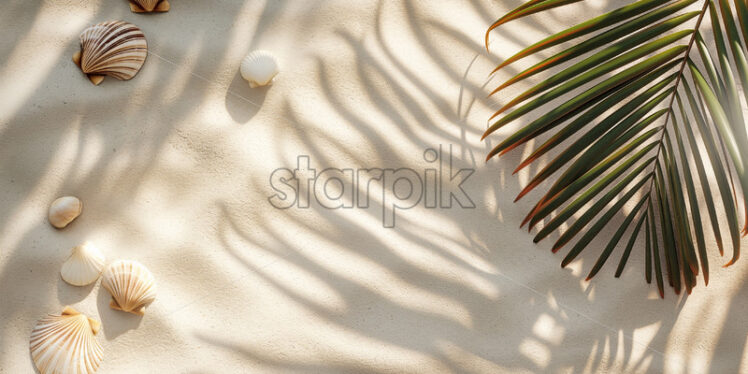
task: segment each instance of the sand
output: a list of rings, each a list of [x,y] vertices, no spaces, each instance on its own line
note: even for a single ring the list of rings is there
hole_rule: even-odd
[[[169,14],[133,15],[124,1],[9,1],[0,4],[0,98],[0,373],[34,373],[28,349],[28,336],[37,319],[68,304],[101,321],[105,358],[99,373],[168,373],[601,372],[748,372],[748,286],[748,260],[723,270],[714,244],[709,247],[713,268],[709,288],[699,285],[687,299],[668,291],[664,301],[643,280],[643,242],[637,246],[620,280],[610,262],[591,283],[583,280],[604,241],[565,270],[558,268],[562,256],[549,253],[550,243],[531,244],[532,235],[516,227],[537,195],[511,203],[530,173],[510,174],[525,150],[483,163],[489,146],[522,124],[513,124],[485,143],[479,139],[492,107],[522,87],[490,100],[485,96],[498,81],[486,79],[496,62],[540,37],[616,5],[614,0],[579,5],[513,24],[494,34],[491,55],[484,52],[481,39],[488,23],[520,1],[199,1],[173,0]],[[279,209],[272,204],[271,174],[278,168],[296,169],[299,156],[307,156],[313,169],[408,168],[425,177],[439,146],[447,157],[450,145],[455,169],[475,169],[463,185],[475,208],[426,207],[426,197],[413,208],[395,210],[394,228],[385,227],[383,217],[393,199],[374,186],[368,208],[327,209],[316,203]],[[70,248],[86,240],[96,243],[109,259],[133,259],[150,267],[158,282],[158,298],[142,318],[108,309],[109,295],[97,284],[77,289],[62,282],[58,271]],[[130,82],[107,79],[95,88],[71,61],[80,31],[93,23],[119,18],[141,26],[151,49],[143,70]],[[271,87],[251,90],[237,72],[242,56],[254,49],[271,49],[282,62],[282,72]],[[46,221],[47,204],[61,195],[78,195],[85,203],[83,215],[63,231],[54,230]],[[517,70],[510,67],[498,80]]]

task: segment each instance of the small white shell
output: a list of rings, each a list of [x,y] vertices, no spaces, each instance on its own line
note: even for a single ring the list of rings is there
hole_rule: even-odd
[[[30,341],[30,348],[32,359],[41,374],[91,374],[96,372],[103,358],[103,348],[95,337],[101,326],[99,322],[84,315],[69,307],[65,307],[61,314],[51,314],[39,320],[31,334]]]
[[[270,52],[262,50],[257,50],[247,55],[243,60],[240,67],[240,72],[243,78],[249,82],[250,87],[254,88],[255,87],[269,85],[272,81],[279,71],[279,66],[277,60]]]
[[[81,214],[83,206],[82,202],[78,198],[71,196],[66,196],[56,199],[50,206],[48,215],[49,221],[55,228],[61,229],[65,227],[74,220]]]
[[[139,315],[143,315],[146,307],[155,300],[156,294],[155,280],[151,272],[143,265],[135,261],[117,261],[107,266],[102,276],[102,286],[113,296],[109,306],[113,309],[119,310]]]
[[[105,258],[99,249],[89,242],[87,242],[82,245],[72,248],[70,257],[66,260],[61,269],[61,277],[68,283],[75,286],[83,286],[88,285],[96,281],[99,277],[105,264]]]

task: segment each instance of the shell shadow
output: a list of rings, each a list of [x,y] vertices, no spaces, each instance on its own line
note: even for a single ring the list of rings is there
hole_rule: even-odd
[[[238,72],[236,72],[225,97],[225,105],[228,112],[231,116],[233,120],[240,124],[244,124],[250,121],[261,109],[269,89],[271,89],[272,85],[254,88],[250,88],[248,83],[244,80]]]
[[[106,340],[113,340],[130,330],[138,329],[144,317],[133,314],[114,310],[109,307],[111,296],[102,286],[98,291],[97,300],[97,305],[98,313],[102,323],[102,331]]]
[[[81,302],[89,295],[90,295],[97,283],[97,281],[85,286],[74,286],[67,283],[59,276],[57,284],[57,297],[62,305],[72,305]]]

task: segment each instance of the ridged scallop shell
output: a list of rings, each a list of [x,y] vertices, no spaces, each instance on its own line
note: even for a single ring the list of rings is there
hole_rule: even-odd
[[[32,359],[41,374],[88,374],[96,372],[103,358],[103,348],[95,337],[101,326],[99,321],[89,318],[70,307],[66,307],[61,314],[51,314],[39,320],[31,334],[30,341],[30,348]]]
[[[71,196],[66,196],[64,197],[60,197],[51,203],[48,213],[48,218],[50,223],[56,228],[60,229],[64,228],[74,220],[81,214],[83,206],[82,202],[78,198]]]
[[[143,33],[137,26],[123,21],[108,21],[91,26],[84,30],[80,36],[80,42],[81,50],[73,56],[73,60],[96,86],[101,82],[105,76],[110,76],[120,80],[128,80],[134,77],[142,67],[147,56],[147,43]]]
[[[257,50],[247,55],[243,60],[240,67],[240,72],[243,78],[249,82],[250,87],[255,87],[269,85],[272,81],[279,71],[279,65],[275,57],[270,52],[262,50]]]
[[[113,296],[109,306],[113,309],[119,310],[139,315],[143,315],[146,307],[155,300],[156,294],[155,280],[151,272],[143,265],[135,261],[117,261],[107,266],[102,276],[102,286]]]
[[[130,7],[132,12],[140,13],[147,12],[167,12],[170,8],[170,3],[166,0],[130,0]]]
[[[96,281],[99,277],[105,264],[105,259],[101,251],[90,242],[87,242],[79,246],[73,248],[69,257],[63,264],[61,270],[61,277],[68,283],[75,286],[83,286],[88,285]]]

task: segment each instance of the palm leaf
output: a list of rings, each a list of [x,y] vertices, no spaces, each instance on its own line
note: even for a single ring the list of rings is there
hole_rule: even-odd
[[[740,252],[739,204],[742,199],[745,224],[741,234],[748,234],[748,133],[741,105],[748,105],[748,63],[743,38],[748,38],[748,4],[742,0],[693,0],[639,0],[561,31],[523,49],[496,66],[494,73],[525,58],[572,41],[574,45],[526,68],[496,87],[492,94],[544,72],[548,77],[507,100],[493,115],[483,139],[534,112],[544,112],[503,139],[488,152],[487,159],[501,155],[531,141],[540,141],[517,166],[515,173],[552,153],[550,160],[533,174],[516,200],[548,184],[523,221],[530,230],[541,225],[533,241],[538,242],[558,230],[560,235],[552,247],[554,252],[573,242],[561,265],[566,266],[581,254],[618,216],[622,219],[590,270],[587,280],[598,274],[625,238],[626,242],[614,275],[620,277],[637,243],[644,243],[645,279],[650,284],[654,277],[660,296],[664,297],[664,271],[676,294],[684,289],[690,294],[700,274],[708,285],[709,265],[707,249],[713,238],[721,255],[724,250],[720,219],[725,218],[733,255],[725,266],[737,262]],[[579,1],[570,0],[530,0],[498,20],[486,31],[486,48],[491,32],[511,21]],[[711,31],[701,29],[706,16],[713,22]],[[714,180],[709,179],[707,168],[714,170]],[[707,205],[706,211],[699,210],[701,200]],[[707,47],[712,40],[716,55]]]

